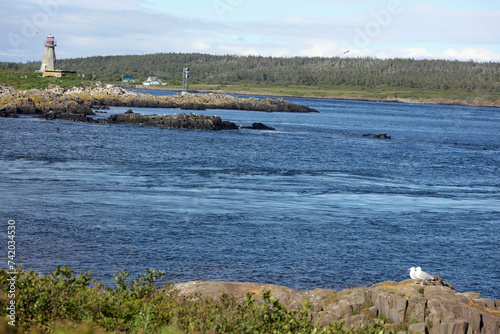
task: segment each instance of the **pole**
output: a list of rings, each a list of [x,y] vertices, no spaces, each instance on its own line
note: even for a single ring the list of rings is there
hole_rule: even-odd
[[[184,68],[183,71],[183,83],[182,92],[183,94],[187,94],[188,92],[188,86],[189,72],[190,74],[189,68]]]

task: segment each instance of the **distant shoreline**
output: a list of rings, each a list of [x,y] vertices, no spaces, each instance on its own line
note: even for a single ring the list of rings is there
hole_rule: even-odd
[[[364,101],[373,102],[402,103],[419,104],[444,105],[478,107],[500,108],[500,102],[479,101],[475,100],[470,102],[469,101],[441,98],[383,98],[359,97],[337,96],[321,96],[307,95],[301,96],[285,94],[261,93],[246,91],[222,90],[191,90],[192,93],[217,93],[224,94],[247,95],[271,97],[306,98],[330,100]],[[114,86],[131,89],[155,90],[164,91],[172,91],[181,92],[181,89],[162,87],[158,86],[150,87],[152,86],[137,85],[115,84]]]

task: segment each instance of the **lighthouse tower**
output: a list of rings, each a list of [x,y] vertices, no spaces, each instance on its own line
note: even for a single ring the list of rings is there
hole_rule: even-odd
[[[56,60],[55,51],[55,46],[57,45],[55,41],[53,36],[50,34],[44,43],[45,49],[43,58],[40,70],[40,72],[43,72],[48,70],[50,71],[54,71],[56,66],[55,65]]]

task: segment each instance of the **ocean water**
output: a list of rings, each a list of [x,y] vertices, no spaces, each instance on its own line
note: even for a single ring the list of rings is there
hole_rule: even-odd
[[[237,130],[214,132],[176,130],[134,125],[83,124],[64,121],[48,121],[25,117],[18,119],[0,119],[0,219],[4,224],[0,247],[5,268],[7,248],[7,220],[16,220],[16,263],[24,263],[24,268],[46,273],[61,265],[71,266],[78,272],[90,269],[95,277],[111,284],[113,275],[125,268],[133,276],[155,267],[166,271],[166,280],[173,282],[196,280],[248,281],[283,285],[297,289],[331,288],[335,289],[409,278],[408,267],[419,266],[453,284],[458,291],[475,291],[487,298],[500,299],[500,109],[486,108],[288,98],[293,101],[320,110],[319,114],[270,113],[228,110],[195,111],[245,125],[260,121],[278,131]],[[135,112],[166,114],[186,112],[178,110],[134,108]],[[393,139],[385,140],[362,137],[369,133],[387,133]],[[129,108],[112,108],[104,117]]]

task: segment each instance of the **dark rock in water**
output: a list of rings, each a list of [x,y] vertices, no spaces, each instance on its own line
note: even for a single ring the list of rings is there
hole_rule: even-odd
[[[177,114],[165,116],[151,115],[141,115],[133,112],[127,113],[123,114],[110,115],[107,119],[100,119],[96,121],[99,123],[105,123],[110,124],[123,123],[147,125],[167,128],[210,131],[225,130],[233,130],[241,128],[234,123],[229,121],[222,121],[220,117],[216,116],[210,116],[193,114]],[[242,128],[265,130],[275,130],[261,123],[255,123],[250,127],[244,127]]]
[[[81,114],[77,114],[71,113],[67,112],[69,113],[60,114],[58,118],[58,119],[74,121],[75,122],[80,122],[93,123],[96,121],[95,120],[91,118]]]
[[[236,124],[230,121],[225,121],[221,122],[223,123],[223,129],[226,130],[234,130],[238,129],[238,125],[237,127]]]
[[[260,123],[253,123],[252,126],[240,126],[241,129],[248,129],[261,130],[265,130],[274,131],[275,129],[275,128],[264,125],[266,124]]]
[[[178,114],[166,116],[148,115],[141,115],[133,112],[122,114],[112,115],[104,120],[98,120],[99,123],[123,123],[147,125],[160,127],[181,129],[198,130],[210,131],[221,130],[229,130],[239,128],[232,122],[226,121],[222,121],[220,117],[216,116],[210,116],[191,114]]]
[[[377,135],[373,134],[364,134],[361,136],[366,137],[367,137],[379,139],[391,139],[391,136],[389,136],[386,134],[381,134]]]
[[[10,110],[4,110],[0,109],[0,117],[3,118],[19,118],[19,116],[14,112]]]
[[[117,114],[109,116],[107,119],[99,119],[98,122],[101,123],[106,123],[110,124],[119,123],[130,123],[135,122],[133,121],[141,115],[137,113],[135,113],[131,110],[128,110],[128,111],[122,114]]]
[[[253,129],[262,130],[269,130],[273,131],[276,129],[265,125],[262,123],[253,123],[251,128]]]
[[[93,119],[82,114],[77,114],[69,112],[63,113],[58,113],[53,112],[49,113],[38,115],[38,118],[42,118],[48,120],[53,120],[57,119],[78,122],[90,123],[94,123],[97,122]]]

